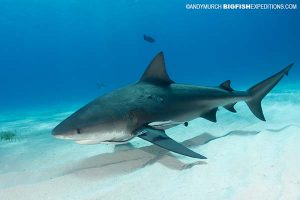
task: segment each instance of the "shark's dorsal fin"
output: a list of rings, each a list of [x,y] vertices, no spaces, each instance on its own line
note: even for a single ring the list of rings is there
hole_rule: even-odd
[[[210,121],[215,122],[217,121],[216,117],[216,113],[218,110],[217,106],[216,108],[214,108],[211,110],[205,113],[200,116],[201,117]]]
[[[166,70],[165,65],[164,57],[163,52],[161,52],[157,54],[151,62],[145,71],[140,80],[140,82],[146,82],[155,84],[168,85],[174,83],[169,77]]]
[[[223,89],[231,92],[234,91],[232,87],[231,86],[231,81],[230,80],[226,80],[226,81],[220,84],[219,87]]]

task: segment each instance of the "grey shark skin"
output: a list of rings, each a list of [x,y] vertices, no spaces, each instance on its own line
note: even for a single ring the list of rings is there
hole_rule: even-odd
[[[80,144],[115,143],[119,143],[126,142],[137,136],[161,147],[177,153],[191,157],[202,159],[207,158],[189,149],[173,140],[165,134],[165,130],[180,124],[187,126],[187,122],[196,118],[201,117],[216,123],[216,113],[219,107],[223,106],[228,110],[232,112],[237,112],[234,108],[235,103],[241,101],[245,101],[254,115],[261,120],[265,121],[261,106],[261,101],[266,94],[288,73],[293,64],[288,65],[287,67],[265,80],[255,85],[246,91],[236,91],[231,88],[229,79],[217,87],[207,87],[179,84],[174,83],[169,77],[166,71],[163,53],[162,52],[156,55],[138,82],[100,97],[89,103],[74,113],[54,128],[52,133],[56,138],[73,140]]]

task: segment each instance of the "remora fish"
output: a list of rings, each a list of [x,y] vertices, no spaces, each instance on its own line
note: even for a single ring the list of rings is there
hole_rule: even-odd
[[[52,134],[56,137],[62,139],[69,139],[81,144],[92,144],[101,143],[126,142],[136,136],[168,150],[187,156],[202,159],[207,158],[189,149],[167,136],[165,130],[180,124],[188,125],[188,121],[201,117],[216,123],[216,114],[218,107],[222,106],[232,112],[236,112],[234,105],[239,101],[245,101],[254,115],[261,120],[265,121],[261,106],[261,102],[265,95],[281,80],[284,75],[287,75],[293,64],[291,64],[279,72],[250,88],[246,91],[236,91],[232,89],[228,80],[216,87],[208,87],[178,84],[174,83],[169,77],[166,71],[163,53],[161,51],[152,61],[138,82],[100,97],[89,103],[74,113],[54,128]]]
[[[154,43],[155,41],[156,40],[152,37],[148,35],[143,34],[145,35],[143,36],[145,41],[149,42],[150,43]]]

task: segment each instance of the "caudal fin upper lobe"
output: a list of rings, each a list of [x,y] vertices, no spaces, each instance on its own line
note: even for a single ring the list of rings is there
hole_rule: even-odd
[[[284,76],[284,75],[288,75],[289,70],[290,70],[293,65],[294,64],[289,65],[279,72],[268,78],[262,81],[248,89],[249,95],[251,96],[249,100],[246,101],[247,104],[252,112],[255,116],[263,121],[266,121],[262,110],[261,103],[262,99],[271,91]]]

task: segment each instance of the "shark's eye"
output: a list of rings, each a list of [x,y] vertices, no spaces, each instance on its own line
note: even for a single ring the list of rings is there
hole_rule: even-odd
[[[80,134],[81,132],[81,131],[78,127],[76,130],[77,134]]]

